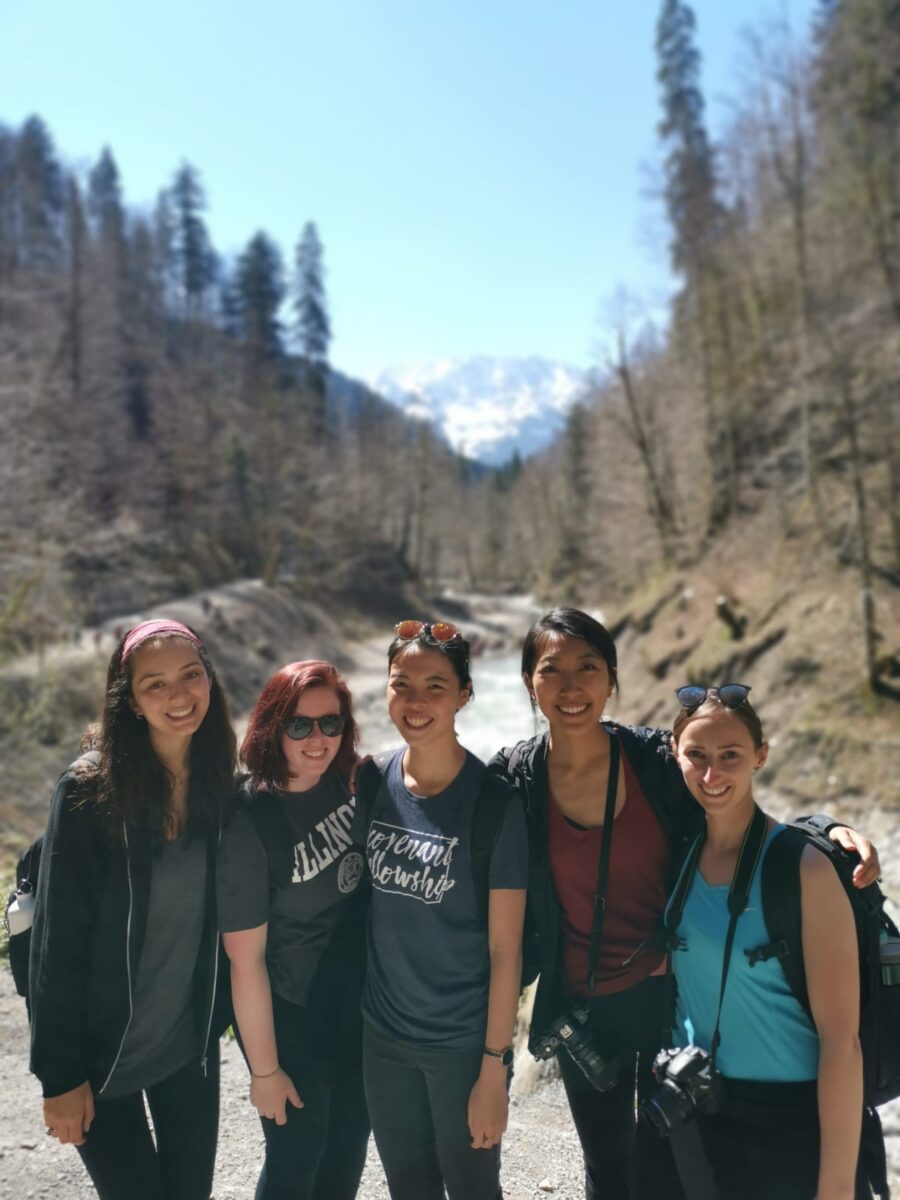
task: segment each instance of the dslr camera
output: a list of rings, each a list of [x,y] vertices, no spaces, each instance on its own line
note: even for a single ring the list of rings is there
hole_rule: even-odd
[[[561,1047],[565,1049],[584,1074],[593,1087],[602,1093],[617,1085],[621,1065],[616,1058],[605,1058],[594,1045],[590,1023],[590,1008],[576,1005],[558,1018],[535,1043],[534,1056],[540,1060],[550,1059]]]
[[[699,1046],[661,1050],[653,1063],[653,1074],[659,1086],[656,1092],[643,1103],[642,1109],[661,1135],[666,1136],[675,1128],[691,1118],[695,1113],[714,1114],[721,1111],[725,1100],[725,1087],[721,1076],[713,1069],[709,1054]]]

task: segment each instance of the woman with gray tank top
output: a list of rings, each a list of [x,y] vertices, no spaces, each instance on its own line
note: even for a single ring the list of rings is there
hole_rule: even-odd
[[[215,911],[214,866],[223,808],[234,778],[234,742],[226,702],[205,648],[195,632],[178,621],[145,621],[126,632],[110,660],[101,724],[86,739],[94,747],[63,774],[52,799],[37,888],[29,972],[32,1070],[42,1082],[47,1133],[77,1147],[101,1200],[208,1200],[212,1184],[218,1124],[219,1076],[218,1037],[229,1020],[226,972],[219,972],[219,941]]]

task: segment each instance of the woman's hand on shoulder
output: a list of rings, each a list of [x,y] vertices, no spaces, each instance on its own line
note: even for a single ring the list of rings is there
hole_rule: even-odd
[[[880,863],[877,848],[869,839],[849,826],[837,825],[830,830],[828,836],[846,850],[859,856],[859,861],[853,871],[853,883],[856,888],[863,888],[877,881],[880,875]]]
[[[282,1069],[278,1068],[273,1074],[262,1077],[251,1075],[250,1101],[257,1110],[260,1116],[274,1120],[277,1125],[285,1125],[287,1120],[287,1104],[291,1103],[295,1108],[303,1108],[303,1103],[291,1079]]]
[[[508,1122],[508,1096],[506,1082],[506,1069],[498,1062],[492,1060],[484,1066],[469,1095],[468,1108],[468,1124],[472,1139],[472,1147],[476,1149],[489,1148],[499,1144]]]
[[[56,1096],[45,1099],[43,1105],[43,1115],[48,1134],[57,1137],[61,1144],[82,1145],[93,1121],[95,1113],[93,1093],[88,1082],[86,1081],[74,1089]]]

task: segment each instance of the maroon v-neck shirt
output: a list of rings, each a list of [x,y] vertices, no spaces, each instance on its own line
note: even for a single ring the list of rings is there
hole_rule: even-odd
[[[606,896],[606,910],[593,990],[589,994],[587,986],[589,948],[603,828],[585,829],[562,815],[551,792],[548,796],[549,863],[553,881],[562,913],[564,969],[569,994],[600,995],[622,991],[655,972],[663,960],[662,951],[642,946],[658,926],[666,903],[670,853],[667,839],[625,755],[620,758],[625,777],[626,802],[615,819]]]

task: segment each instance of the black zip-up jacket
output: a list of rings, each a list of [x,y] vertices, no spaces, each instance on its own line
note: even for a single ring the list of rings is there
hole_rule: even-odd
[[[504,777],[514,786],[522,800],[529,832],[529,876],[524,957],[526,980],[539,976],[531,1024],[530,1048],[567,1006],[562,960],[561,913],[550,871],[547,808],[549,789],[547,764],[548,734],[544,734],[500,751],[488,764],[488,770]],[[669,731],[604,722],[604,727],[611,737],[616,737],[668,839],[672,850],[673,877],[665,882],[670,889],[674,881],[674,868],[703,825],[703,812],[684,785],[680,769],[670,751]]]
[[[101,1095],[114,1070],[132,1014],[132,996],[147,923],[152,859],[152,836],[148,830],[127,826],[124,840],[114,835],[108,819],[92,801],[90,781],[78,779],[71,768],[57,781],[43,842],[30,947],[29,992],[31,1015],[31,1070],[41,1080],[44,1098],[60,1095],[88,1081],[95,1095]],[[219,835],[218,828],[207,836],[207,895],[204,927],[194,975],[194,1005],[204,1067],[208,1048],[230,1021],[228,970],[220,968],[220,943],[216,923],[215,892],[215,858]]]

